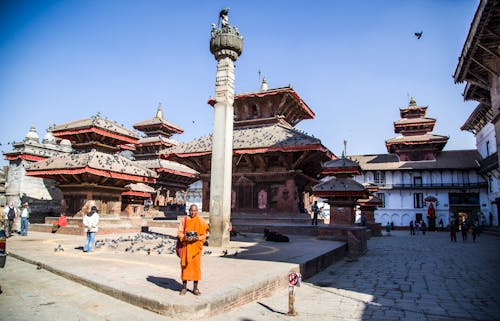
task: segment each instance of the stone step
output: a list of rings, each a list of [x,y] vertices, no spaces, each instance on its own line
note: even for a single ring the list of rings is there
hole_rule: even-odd
[[[115,216],[111,217],[100,217],[99,221],[99,225],[107,225],[105,226],[116,225],[129,224],[135,226],[142,226],[143,221],[147,221],[147,219],[143,219],[139,217],[137,218],[126,218]],[[67,226],[73,226],[77,227],[82,225],[83,218],[79,217],[67,217]],[[45,217],[45,224],[52,224],[58,221],[58,217]]]
[[[137,233],[141,232],[141,226],[135,226],[128,224],[123,224],[119,225],[107,226],[99,227],[98,234],[100,235],[104,234],[127,233]],[[71,226],[69,225],[64,227],[60,227],[53,233],[61,234],[78,235],[82,235],[85,233],[83,227],[77,226]],[[52,224],[30,224],[29,229],[31,231],[50,233],[52,233]]]
[[[242,217],[239,216],[235,217],[231,217],[231,221],[233,225],[241,223],[275,223],[298,224],[311,224],[311,218],[297,217],[269,217],[255,216],[247,217],[249,216]]]
[[[316,226],[313,226],[309,224],[300,224],[270,223],[272,224],[264,223],[257,223],[252,222],[248,223],[232,223],[232,229],[234,232],[249,233],[259,233],[263,234],[265,229],[276,232],[286,235],[307,235],[314,236],[318,234],[318,229],[320,225]],[[322,224],[321,226],[327,226]]]
[[[493,227],[483,227],[482,232],[486,234],[491,235],[500,236],[500,227],[496,226],[491,226]]]

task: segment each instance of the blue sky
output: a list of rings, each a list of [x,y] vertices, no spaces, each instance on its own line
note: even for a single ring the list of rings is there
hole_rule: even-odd
[[[33,123],[42,138],[49,123],[59,124],[92,116],[97,112],[130,128],[134,123],[153,117],[159,102],[163,103],[165,118],[182,127],[186,133],[172,137],[180,141],[188,141],[211,132],[213,127],[213,111],[206,101],[214,93],[216,62],[209,51],[210,23],[216,23],[220,9],[230,7],[230,24],[237,26],[244,37],[244,52],[236,63],[236,93],[259,90],[259,70],[267,77],[270,88],[291,85],[317,115],[315,119],[301,122],[297,127],[317,137],[337,155],[341,155],[345,138],[348,154],[386,153],[385,140],[395,136],[392,123],[399,118],[399,108],[407,106],[410,96],[414,96],[419,105],[429,106],[427,116],[438,120],[433,133],[451,136],[446,150],[475,148],[474,135],[459,130],[477,103],[462,101],[463,84],[454,84],[452,77],[478,2],[466,0],[372,1],[174,1],[81,0],[46,1],[4,0],[0,2],[0,134],[1,151],[10,150],[9,142],[22,140]],[[413,35],[423,30],[420,41]]]

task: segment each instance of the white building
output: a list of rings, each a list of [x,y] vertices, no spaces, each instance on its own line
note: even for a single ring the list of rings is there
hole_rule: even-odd
[[[487,178],[481,171],[483,159],[477,150],[464,150],[442,151],[447,142],[448,137],[431,133],[437,120],[426,116],[428,106],[419,106],[412,97],[408,106],[400,109],[401,119],[394,122],[395,133],[402,135],[386,140],[386,146],[389,154],[351,156],[350,158],[358,162],[363,173],[355,178],[360,183],[372,183],[379,186],[378,196],[384,204],[375,211],[375,221],[384,225],[391,221],[396,226],[408,226],[410,221],[425,221],[431,228],[435,222],[437,227],[442,219],[444,227],[459,216],[477,220],[487,220],[492,207],[489,191],[494,183],[488,184]],[[427,212],[432,201],[436,220]]]
[[[427,211],[430,203],[424,200],[429,197],[433,197],[438,200],[434,204],[436,215],[436,224],[442,219],[445,226],[460,213],[465,213],[473,217],[481,213],[485,215],[491,211],[491,203],[488,197],[488,183],[479,173],[481,157],[476,150],[441,151],[433,161],[400,161],[397,155],[393,154],[365,155],[352,156],[351,159],[358,161],[363,171],[362,175],[354,178],[360,183],[373,183],[379,185],[379,192],[375,194],[385,203],[375,211],[375,221],[384,225],[392,221],[395,226],[407,226],[411,220],[423,220],[427,222]]]
[[[493,115],[489,106],[481,103],[475,109],[461,128],[462,130],[466,130],[474,134],[476,141],[477,152],[482,156],[481,167],[478,173],[488,182],[487,199],[488,204],[491,204],[491,209],[484,213],[486,217],[486,221],[490,224],[490,217],[492,220],[492,224],[496,225],[500,224],[498,219],[500,204],[500,189],[498,177],[500,177],[500,172],[498,166],[498,161],[495,130],[495,126],[491,122]]]

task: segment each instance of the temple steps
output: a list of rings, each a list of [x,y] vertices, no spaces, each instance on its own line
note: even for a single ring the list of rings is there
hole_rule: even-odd
[[[259,233],[263,234],[265,229],[276,232],[286,235],[305,235],[314,236],[318,235],[318,229],[322,226],[326,227],[327,225],[323,224],[316,226],[312,226],[309,221],[308,224],[292,224],[284,222],[280,223],[268,222],[241,222],[237,223],[233,222],[232,225],[232,231],[238,233]]]
[[[493,226],[491,227],[483,227],[482,232],[486,234],[498,236],[500,236],[500,226]]]
[[[139,233],[141,230],[141,226],[132,226],[128,224],[124,224],[120,225],[114,225],[111,227],[100,227],[98,233],[101,234],[128,233]],[[77,226],[73,226],[69,225],[64,227],[59,227],[54,233],[60,234],[77,235],[83,235],[84,231],[83,227]],[[48,233],[52,233],[53,229],[52,230],[53,224],[30,224],[29,231],[43,232]]]

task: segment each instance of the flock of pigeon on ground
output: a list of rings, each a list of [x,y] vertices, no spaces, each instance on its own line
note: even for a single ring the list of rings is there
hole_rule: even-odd
[[[172,236],[153,232],[145,233],[141,232],[133,236],[122,236],[115,238],[109,238],[99,239],[95,241],[95,249],[109,249],[117,251],[123,251],[127,253],[144,253],[148,255],[155,254],[175,254],[177,238]],[[64,252],[64,248],[60,243],[54,248],[54,252]],[[211,255],[213,251],[206,250],[202,253],[205,255]],[[222,252],[222,256],[226,256],[228,254],[227,250]]]
[[[176,248],[177,238],[173,236],[154,232],[150,232],[146,233],[142,232],[132,236],[120,236],[116,238],[110,238],[100,239],[95,241],[95,249],[110,249],[116,251],[120,251],[122,250],[127,253],[144,253],[148,255],[155,254],[176,254]],[[266,241],[277,242],[289,242],[289,238],[279,233],[264,229],[264,238]],[[230,250],[226,249],[218,253],[213,253],[224,257],[229,256],[236,257],[240,252],[237,250]],[[60,243],[54,248],[54,252],[64,252],[64,248]],[[211,255],[212,251],[210,249],[206,249],[203,253],[203,255]],[[241,233],[237,233],[233,231],[230,236],[234,237],[238,234],[245,237],[247,236]]]

